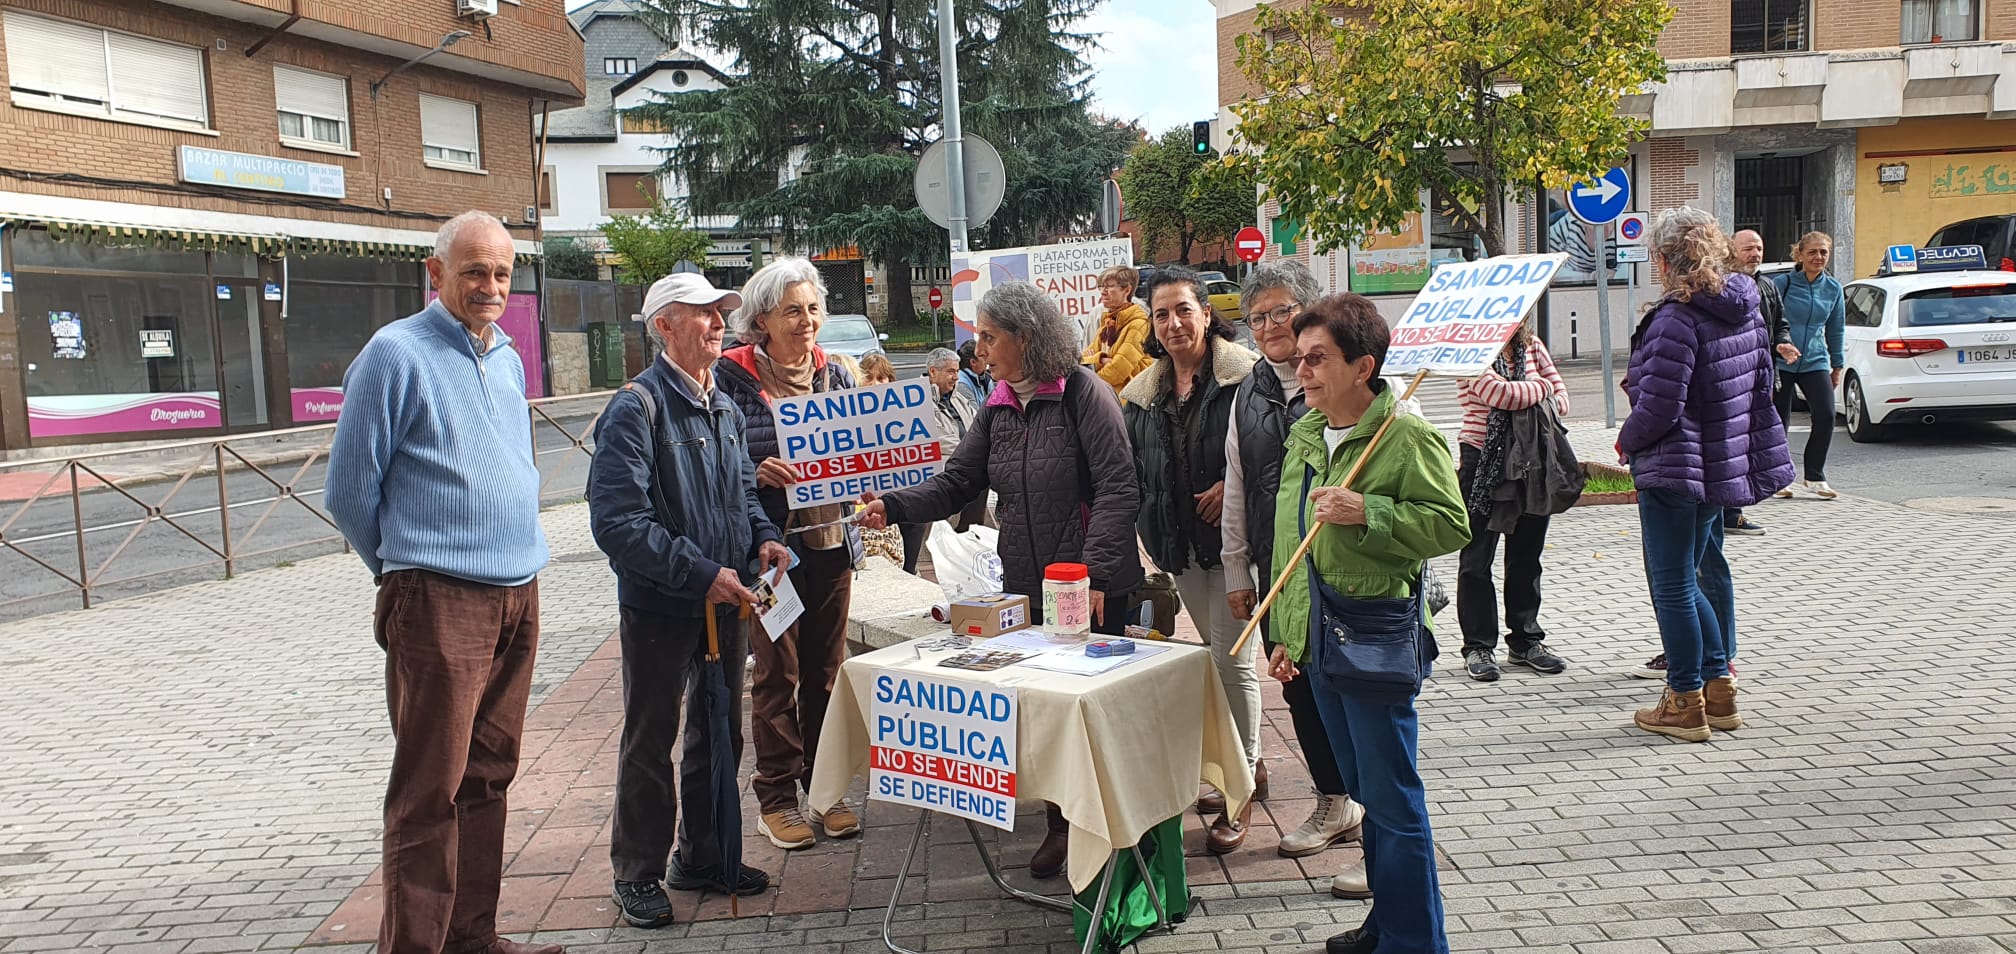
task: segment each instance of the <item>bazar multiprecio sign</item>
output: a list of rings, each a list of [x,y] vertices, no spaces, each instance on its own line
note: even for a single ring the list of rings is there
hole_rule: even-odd
[[[340,199],[345,197],[344,169],[340,166],[224,151],[184,145],[180,149],[180,179],[186,182],[243,189]]]

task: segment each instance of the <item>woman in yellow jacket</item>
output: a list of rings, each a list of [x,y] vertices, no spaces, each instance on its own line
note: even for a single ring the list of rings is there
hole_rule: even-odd
[[[1091,341],[1082,352],[1080,364],[1086,365],[1118,392],[1134,377],[1153,363],[1144,348],[1152,326],[1148,314],[1132,297],[1139,280],[1138,270],[1125,266],[1115,266],[1100,273],[1099,286],[1105,311]]]

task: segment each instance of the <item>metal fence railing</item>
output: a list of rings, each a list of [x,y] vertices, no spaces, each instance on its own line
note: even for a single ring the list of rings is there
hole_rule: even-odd
[[[74,597],[85,609],[104,599],[221,576],[348,548],[321,504],[334,423],[226,437],[193,440],[57,458],[0,463],[0,540],[0,615],[19,617],[49,610]],[[595,420],[612,392],[600,391],[529,402],[535,457],[540,470],[542,505],[582,497]]]

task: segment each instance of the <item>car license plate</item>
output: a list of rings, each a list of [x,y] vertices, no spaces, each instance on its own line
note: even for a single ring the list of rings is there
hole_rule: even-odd
[[[1965,364],[1970,363],[1992,363],[2016,361],[2016,348],[1987,348],[1983,349],[1957,349],[1957,362]]]

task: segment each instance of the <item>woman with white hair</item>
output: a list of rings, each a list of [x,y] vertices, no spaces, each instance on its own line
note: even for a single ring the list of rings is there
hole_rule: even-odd
[[[1043,292],[1025,281],[997,285],[980,298],[975,326],[978,355],[998,382],[944,470],[920,485],[882,495],[863,493],[863,527],[945,519],[995,490],[1005,591],[1037,596],[1048,565],[1082,564],[1089,574],[1095,632],[1119,635],[1130,599],[1144,580],[1134,528],[1141,501],[1134,461],[1117,396],[1109,385],[1078,363],[1076,327]],[[1063,870],[1070,826],[1054,804],[1048,808],[1048,833],[1029,864],[1033,877],[1049,878]]]
[[[817,269],[806,258],[780,257],[755,273],[741,291],[743,302],[730,321],[741,346],[724,352],[714,371],[720,387],[737,405],[746,421],[742,440],[756,469],[760,498],[771,521],[784,532],[796,558],[789,579],[806,606],[800,619],[778,640],[752,639],[756,663],[750,686],[755,767],[752,788],[759,801],[759,830],[779,849],[813,848],[817,840],[800,807],[800,788],[809,785],[820,732],[837,673],[847,654],[845,638],[853,569],[862,559],[858,534],[839,522],[847,508],[838,504],[791,510],[785,491],[797,476],[780,456],[777,428],[770,401],[856,386],[854,377],[831,361],[815,341],[825,318],[827,289]],[[860,820],[844,801],[815,817],[829,838],[858,834]]]

